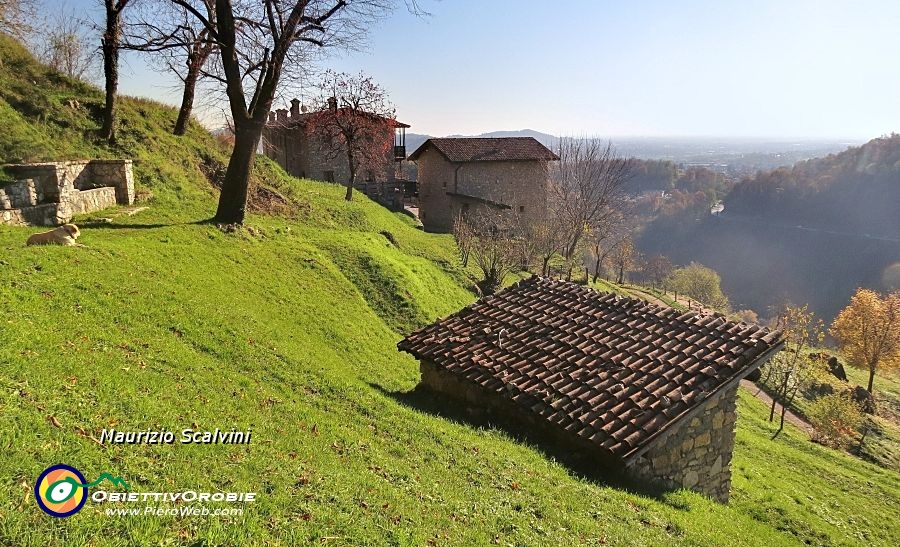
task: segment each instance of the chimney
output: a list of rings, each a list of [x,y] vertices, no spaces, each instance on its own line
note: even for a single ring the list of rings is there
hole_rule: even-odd
[[[277,116],[277,120],[280,124],[281,123],[287,122],[287,117],[288,111],[285,109],[278,109],[276,110]]]
[[[337,101],[336,97],[332,97],[334,96],[328,98],[328,108],[331,110],[337,110]]]
[[[275,112],[271,111],[270,111],[268,115],[268,123],[272,124],[273,123],[275,122],[276,116]]]
[[[298,118],[300,114],[300,101],[294,97],[291,102],[290,114],[291,118]]]

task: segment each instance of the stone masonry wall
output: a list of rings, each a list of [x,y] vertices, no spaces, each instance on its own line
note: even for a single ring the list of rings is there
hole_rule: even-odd
[[[650,450],[625,467],[626,474],[641,481],[655,483],[667,488],[686,488],[705,494],[718,501],[727,502],[730,494],[731,478],[730,466],[733,452],[737,389],[735,385],[702,404],[695,414],[659,440]],[[449,395],[463,402],[479,413],[495,413],[514,418],[515,423],[556,443],[564,443],[573,450],[596,457],[598,469],[618,470],[617,466],[589,442],[551,426],[498,395],[488,392],[476,384],[461,378],[424,359],[420,364],[421,384],[431,390]]]
[[[629,473],[636,477],[657,482],[665,486],[686,488],[706,494],[719,501],[727,502],[730,496],[731,476],[731,462],[735,437],[737,384],[706,402],[700,407],[699,412],[682,424],[629,466]]]
[[[537,415],[524,409],[512,401],[487,390],[475,383],[451,373],[429,361],[420,360],[421,385],[433,391],[445,394],[465,404],[467,414],[484,418],[490,418],[492,422],[498,418],[516,433],[524,433],[533,438],[564,447],[569,453],[591,458],[597,470],[603,473],[614,474],[621,472],[623,464],[597,451],[597,447],[589,441],[552,425]]]
[[[27,224],[44,225],[56,225],[69,222],[74,214],[87,213],[119,204],[132,205],[135,197],[132,160],[80,160],[74,161],[11,165],[4,166],[6,171],[21,180],[0,188],[0,224],[23,225]]]
[[[432,147],[422,153],[417,162],[420,205],[420,218],[426,231],[447,232],[451,230],[453,221],[461,211],[473,211],[481,207],[489,207],[478,201],[452,194],[460,194],[510,206],[512,211],[527,220],[536,220],[542,218],[546,211],[548,168],[546,161],[493,161],[457,163],[451,163]]]
[[[89,190],[74,190],[72,197],[72,214],[82,214],[105,209],[117,205],[117,189],[112,187],[102,187]]]
[[[38,204],[38,198],[35,183],[33,179],[22,180],[0,187],[0,210],[7,210],[34,206]]]
[[[325,152],[323,142],[315,137],[307,134],[303,125],[290,122],[294,119],[285,113],[281,118],[277,118],[266,125],[263,135],[263,148],[265,155],[274,160],[288,172],[294,176],[319,180],[328,180],[326,173],[330,172],[333,176],[332,181],[345,185],[350,175],[346,155],[342,153],[335,155]],[[372,182],[381,182],[393,180],[393,137],[383,160],[359,166],[356,176],[356,183],[365,183],[370,177]]]

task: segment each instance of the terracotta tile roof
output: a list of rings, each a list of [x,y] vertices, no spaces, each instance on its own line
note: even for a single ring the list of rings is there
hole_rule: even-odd
[[[502,161],[541,160],[547,161],[558,160],[558,156],[532,137],[510,137],[506,138],[433,138],[426,140],[408,159],[414,162],[431,145],[451,162]]]
[[[414,332],[398,344],[398,348],[514,402],[520,408],[590,442],[619,460],[627,460],[713,393],[751,372],[762,363],[760,357],[781,346],[781,331],[770,332],[760,327],[728,321],[720,316],[681,311],[607,293],[601,293],[576,284],[546,278],[532,277],[471,305],[445,319]]]

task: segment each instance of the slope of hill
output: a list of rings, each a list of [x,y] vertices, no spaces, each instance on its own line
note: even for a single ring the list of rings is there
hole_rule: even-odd
[[[891,266],[900,261],[900,217],[897,213],[900,202],[900,136],[891,136],[824,158],[802,162],[793,167],[758,174],[737,184],[725,198],[725,211],[720,216],[698,215],[659,219],[643,233],[639,246],[643,252],[666,254],[678,263],[701,262],[721,273],[724,288],[736,306],[754,309],[762,316],[770,316],[773,309],[787,302],[806,303],[827,322],[845,305],[857,287],[864,286],[880,290],[896,288],[888,273]]]
[[[888,137],[874,139],[865,144],[828,157],[800,162],[791,167],[760,173],[743,181],[733,189],[726,199],[726,212],[775,219],[802,225],[858,233],[900,238],[900,218],[897,208],[900,203],[900,135],[895,134]]]
[[[250,214],[247,228],[228,234],[202,221],[215,209],[215,194],[201,166],[225,159],[213,139],[196,128],[183,140],[166,135],[175,110],[140,100],[123,100],[123,148],[111,149],[92,141],[99,92],[52,76],[1,37],[0,111],[4,112],[3,161],[34,154],[53,159],[77,155],[133,155],[139,190],[153,193],[148,210],[131,217],[114,210],[80,218],[85,248],[23,247],[31,228],[0,228],[0,360],[0,545],[32,546],[205,545],[554,545],[609,544],[687,545],[898,544],[900,518],[894,510],[900,491],[900,475],[812,444],[794,429],[772,443],[761,403],[741,396],[732,503],[726,507],[687,491],[652,495],[583,479],[540,450],[493,428],[468,425],[451,402],[416,394],[417,364],[394,347],[404,331],[452,311],[473,299],[449,236],[421,233],[410,220],[362,198],[346,204],[339,186],[293,179],[266,161],[257,171],[258,185],[278,190],[284,201],[280,215]],[[106,472],[127,480],[133,492],[257,492],[257,501],[244,504],[240,516],[106,515],[134,504],[89,502],[76,516],[54,520],[37,509],[32,492],[37,474],[54,462],[74,465],[91,481]],[[216,429],[253,429],[250,445],[99,445],[101,430]],[[139,503],[177,510],[185,504]]]

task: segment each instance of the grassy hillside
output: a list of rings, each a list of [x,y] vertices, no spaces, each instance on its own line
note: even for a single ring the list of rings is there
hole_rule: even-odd
[[[13,150],[27,137],[42,147],[41,158],[54,159],[72,155],[135,156],[138,189],[153,194],[148,210],[131,217],[113,210],[79,219],[86,248],[23,247],[24,239],[36,229],[0,227],[0,470],[0,545],[30,546],[209,545],[686,545],[897,544],[900,539],[900,475],[808,442],[793,429],[772,443],[762,404],[742,394],[734,468],[733,502],[726,507],[684,490],[656,496],[582,479],[541,450],[495,429],[472,426],[461,420],[452,403],[411,393],[418,380],[417,362],[394,348],[403,333],[473,300],[449,237],[422,233],[404,216],[390,213],[364,198],[346,204],[338,186],[293,179],[266,162],[257,171],[258,181],[288,199],[282,216],[250,214],[247,229],[228,234],[202,221],[211,215],[216,196],[199,165],[224,156],[197,127],[183,140],[164,133],[176,112],[148,102],[129,100],[123,104],[123,125],[136,133],[115,150],[94,143],[87,105],[98,100],[98,92],[47,75],[1,38],[0,109],[14,119],[12,132],[2,132],[2,150]],[[138,492],[197,490],[258,492],[258,501],[244,505],[244,515],[228,517],[110,516],[92,502],[70,519],[53,519],[37,509],[32,492],[37,475],[47,466],[61,462],[76,466],[91,481],[105,471],[122,477]],[[95,440],[106,429],[253,428],[251,445],[100,446]],[[10,74],[17,62],[26,65],[37,88]],[[47,106],[36,114],[11,98]],[[66,112],[68,96],[79,101],[83,108]]]

